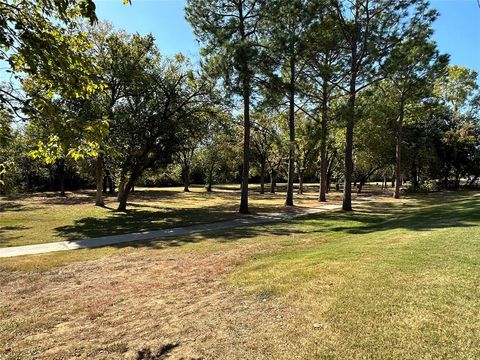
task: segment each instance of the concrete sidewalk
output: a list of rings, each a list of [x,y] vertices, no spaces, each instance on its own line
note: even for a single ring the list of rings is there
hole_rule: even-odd
[[[255,215],[237,219],[205,224],[151,231],[86,239],[80,240],[66,241],[13,247],[4,248],[0,248],[0,258],[47,253],[61,251],[99,247],[139,241],[152,240],[216,230],[228,229],[290,219],[308,214],[319,213],[327,211],[336,210],[341,208],[341,204],[329,204],[313,208],[298,209],[301,211],[290,213],[278,213],[267,215]]]

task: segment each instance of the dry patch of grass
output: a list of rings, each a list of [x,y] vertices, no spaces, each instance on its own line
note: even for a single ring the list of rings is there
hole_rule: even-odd
[[[211,233],[177,239],[177,246],[169,246],[161,241],[131,247],[84,250],[55,254],[63,259],[56,263],[47,255],[11,259],[0,264],[0,359],[52,359],[75,358],[118,359],[167,355],[173,359],[294,359],[317,358],[353,359],[376,358],[414,359],[437,358],[473,359],[480,357],[479,283],[480,279],[480,195],[473,193],[413,197],[397,203],[390,198],[357,207],[357,212],[350,214],[335,212],[314,215],[292,221]]]
[[[168,353],[175,358],[234,358],[239,351],[252,357],[261,352],[271,352],[266,338],[282,328],[280,320],[289,311],[286,306],[255,296],[244,296],[241,290],[225,287],[225,277],[252,249],[232,248],[228,245],[224,250],[201,255],[192,249],[181,251],[175,249],[167,250],[131,249],[120,256],[112,256],[92,261],[77,263],[47,271],[2,271],[1,297],[0,346],[6,359],[39,357],[47,359],[78,357],[102,359],[119,358],[135,358],[139,352],[146,349],[154,354],[168,344],[176,344]],[[258,331],[262,333],[258,338],[249,340],[252,331]]]

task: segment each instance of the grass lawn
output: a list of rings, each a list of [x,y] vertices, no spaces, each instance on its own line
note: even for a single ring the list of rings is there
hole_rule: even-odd
[[[462,192],[410,197],[399,201],[385,198],[358,206],[355,213],[332,212],[307,216],[289,221],[133,245],[4,259],[0,260],[0,359],[58,359],[69,358],[124,359],[146,358],[147,353],[179,359],[479,359],[480,352],[480,193]]]
[[[67,240],[75,240],[93,237],[136,232],[212,222],[238,217],[239,195],[238,186],[229,185],[215,188],[214,192],[208,194],[203,187],[193,187],[190,193],[181,192],[183,188],[139,189],[131,195],[127,213],[116,212],[117,204],[114,197],[106,197],[106,208],[94,207],[94,192],[83,192],[69,193],[67,198],[61,198],[52,193],[42,194],[31,194],[8,197],[0,197],[0,247],[7,247]],[[256,213],[277,212],[284,202],[285,193],[260,195],[255,187],[251,193],[251,212]],[[301,206],[318,206],[317,193],[311,190],[305,195],[297,196],[296,203]],[[338,201],[340,193],[331,193],[331,201]],[[318,188],[311,186],[312,190]]]

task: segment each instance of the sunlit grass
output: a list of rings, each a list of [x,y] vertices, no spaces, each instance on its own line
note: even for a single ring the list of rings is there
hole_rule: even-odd
[[[467,192],[421,195],[396,201],[388,197],[356,206],[356,213],[332,212],[306,216],[295,220],[115,247],[3,259],[0,265],[1,276],[0,288],[15,296],[27,296],[32,304],[41,304],[51,298],[69,298],[75,293],[78,314],[68,317],[69,332],[60,332],[58,315],[68,311],[69,305],[57,300],[48,311],[23,306],[21,302],[15,302],[15,312],[10,311],[11,303],[0,315],[0,333],[7,339],[3,346],[14,347],[18,342],[27,355],[32,350],[27,335],[43,333],[42,342],[33,343],[37,350],[52,348],[52,338],[44,334],[55,330],[55,342],[66,343],[64,352],[79,346],[66,340],[88,325],[98,335],[85,346],[85,354],[93,354],[110,341],[117,328],[105,328],[103,324],[119,326],[115,319],[127,316],[138,321],[114,338],[130,351],[135,350],[137,337],[158,338],[157,325],[166,323],[164,330],[168,333],[183,328],[178,323],[196,323],[199,340],[192,343],[190,333],[176,335],[180,345],[177,354],[180,358],[187,345],[202,350],[205,357],[232,359],[254,358],[259,354],[266,358],[285,359],[299,358],[340,359],[477,359],[480,355],[480,193]],[[111,302],[125,305],[102,315],[100,323],[87,321],[82,314],[96,314]],[[45,286],[56,288],[55,293],[42,292],[33,285],[39,281]],[[195,290],[209,274],[217,271],[218,275],[204,283],[205,289]],[[198,275],[198,279],[176,280],[188,271]],[[167,291],[158,290],[166,280],[178,284]],[[86,292],[77,290],[78,284],[97,284]],[[179,293],[184,293],[186,306],[173,301]],[[223,284],[211,299],[210,289],[219,281]],[[123,290],[118,294],[114,291],[99,295],[111,286]],[[150,293],[137,301],[138,291]],[[94,299],[100,308],[90,308],[94,291]],[[142,318],[148,302],[148,318]],[[132,285],[136,291],[124,291]],[[72,273],[79,280],[71,281]],[[136,283],[149,284],[139,288]]]
[[[138,189],[130,198],[127,212],[116,212],[117,204],[114,197],[108,197],[104,208],[94,206],[93,192],[70,193],[67,199],[60,198],[52,194],[35,194],[0,198],[0,247],[6,247],[69,240],[75,240],[93,237],[136,232],[227,220],[238,216],[239,196],[239,188],[235,185],[226,185],[215,188],[213,193],[207,193],[202,186],[192,187],[190,193],[184,193],[180,187],[153,189]],[[261,213],[277,211],[283,206],[285,193],[259,195],[257,187],[252,187],[250,199],[250,209],[252,213]],[[296,204],[302,206],[316,206],[317,193],[312,191],[307,194],[296,197]],[[332,193],[331,200],[338,200],[340,193]]]

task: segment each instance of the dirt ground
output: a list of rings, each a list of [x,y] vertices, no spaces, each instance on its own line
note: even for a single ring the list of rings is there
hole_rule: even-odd
[[[224,279],[234,265],[254,249],[246,247],[208,254],[200,254],[194,251],[176,251],[164,253],[160,250],[142,249],[93,261],[76,263],[44,272],[27,275],[23,272],[0,271],[1,287],[0,307],[4,321],[1,325],[3,341],[0,358],[9,359],[26,359],[30,358],[53,359],[78,358],[113,359],[161,358],[178,359],[217,359],[276,358],[292,347],[289,340],[288,318],[292,316],[292,310],[282,304],[270,302],[268,296],[243,294],[227,285]],[[271,336],[275,332],[275,341]]]

